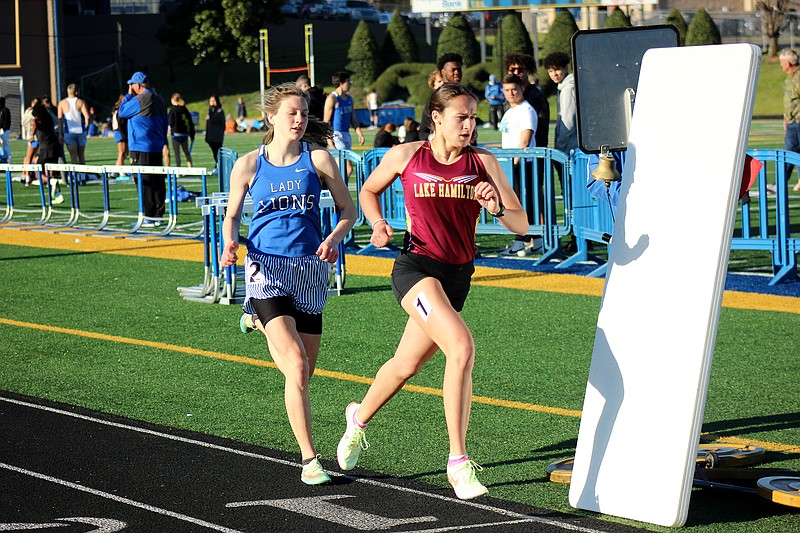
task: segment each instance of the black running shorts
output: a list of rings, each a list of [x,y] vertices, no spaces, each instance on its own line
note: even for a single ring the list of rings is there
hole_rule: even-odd
[[[431,277],[439,280],[443,287],[445,293],[454,309],[459,312],[462,310],[470,288],[471,278],[475,270],[473,262],[456,265],[444,263],[428,257],[408,252],[401,252],[397,257],[394,264],[392,274],[392,288],[398,302],[420,281],[425,278]]]

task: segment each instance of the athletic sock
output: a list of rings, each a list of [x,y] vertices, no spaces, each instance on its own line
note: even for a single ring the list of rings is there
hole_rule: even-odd
[[[448,461],[447,465],[449,469],[469,460],[467,455],[460,455],[458,456],[448,456]]]
[[[364,423],[360,422],[357,416],[358,411],[357,408],[354,412],[353,416],[353,420],[352,420],[355,425],[361,429],[363,429],[367,427],[368,423]]]

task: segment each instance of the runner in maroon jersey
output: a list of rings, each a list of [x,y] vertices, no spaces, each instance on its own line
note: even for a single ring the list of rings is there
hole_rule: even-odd
[[[351,403],[346,410],[347,429],[336,450],[340,468],[347,470],[354,468],[361,450],[368,447],[365,435],[366,424],[440,348],[446,357],[443,390],[445,416],[449,438],[448,479],[459,498],[470,499],[488,492],[474,473],[481,468],[466,456],[466,435],[470,414],[475,347],[471,332],[460,316],[474,270],[475,228],[480,209],[484,208],[512,232],[523,235],[529,230],[527,217],[495,157],[486,150],[469,146],[475,127],[477,101],[461,84],[446,83],[432,95],[430,103],[434,132],[433,140],[401,144],[388,151],[362,188],[360,199],[364,215],[373,222],[371,242],[381,248],[393,237],[393,228],[381,217],[380,196],[399,175],[402,182],[409,223],[403,250],[396,260],[392,275],[392,286],[396,297],[409,316],[403,336],[394,356],[382,366],[361,403]]]

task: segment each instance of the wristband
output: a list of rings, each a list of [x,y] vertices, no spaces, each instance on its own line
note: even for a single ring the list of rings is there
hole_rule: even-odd
[[[504,216],[505,207],[502,202],[500,202],[498,211],[495,213],[489,213],[495,218],[500,218]]]
[[[387,222],[388,225],[388,223],[384,218],[380,218],[373,222],[371,228],[374,230],[376,224],[377,224],[380,222]]]

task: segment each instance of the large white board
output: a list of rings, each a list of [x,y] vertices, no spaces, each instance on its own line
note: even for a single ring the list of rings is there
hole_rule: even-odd
[[[643,59],[632,120],[622,186],[581,421],[569,497],[572,506],[666,526],[679,526],[685,523],[713,353],[761,53],[758,47],[746,44],[650,49]]]

